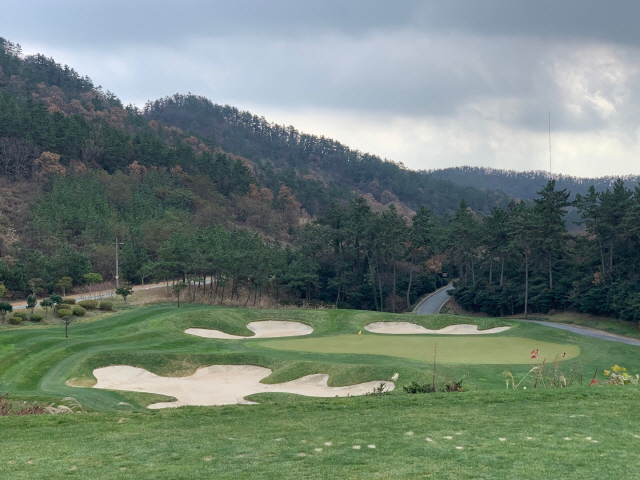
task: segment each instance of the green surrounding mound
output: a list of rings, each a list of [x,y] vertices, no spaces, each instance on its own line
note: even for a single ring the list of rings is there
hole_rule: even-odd
[[[432,362],[437,345],[437,361],[444,364],[488,364],[531,364],[531,351],[539,348],[539,359],[547,358],[550,362],[557,358],[566,361],[576,357],[580,354],[580,347],[572,345],[552,343],[529,338],[513,337],[497,337],[472,335],[442,336],[404,336],[400,338],[396,335],[355,335],[328,337],[265,341],[260,344],[270,348],[307,352],[330,353],[340,353],[393,356],[419,360],[427,363]]]

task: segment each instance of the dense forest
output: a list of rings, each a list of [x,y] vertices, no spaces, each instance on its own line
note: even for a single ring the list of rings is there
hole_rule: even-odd
[[[253,305],[265,294],[278,302],[402,312],[422,295],[444,284],[450,278],[459,278],[455,297],[466,309],[497,315],[571,309],[638,321],[640,302],[639,235],[640,193],[621,182],[578,189],[575,197],[555,179],[541,185],[527,204],[497,190],[458,185],[349,148],[329,139],[307,135],[229,106],[219,106],[202,97],[177,95],[148,103],[143,110],[123,105],[115,95],[94,86],[90,79],[43,56],[22,56],[19,46],[0,38],[0,278],[8,298],[23,298],[32,293],[46,294],[61,289],[66,276],[74,286],[85,285],[89,273],[99,273],[106,281],[114,277],[114,240],[120,240],[121,278],[129,282],[184,280],[188,296],[195,295],[196,286],[214,302]],[[584,232],[577,236],[568,233],[566,215],[572,209]]]
[[[265,118],[228,106],[217,105],[205,98],[193,95],[176,95],[147,103],[144,109],[145,118],[176,126],[199,134],[214,141],[223,148],[255,161],[261,181],[270,189],[279,180],[270,174],[275,170],[295,172],[305,178],[316,178],[326,182],[344,186],[360,194],[370,194],[377,202],[388,203],[384,197],[393,198],[397,204],[401,202],[414,211],[424,205],[440,215],[451,213],[461,198],[465,198],[474,210],[489,213],[494,206],[506,206],[510,200],[507,195],[494,189],[480,190],[472,185],[462,186],[447,180],[442,180],[407,169],[400,163],[381,159],[376,156],[351,149],[331,139],[302,133],[291,126],[287,127],[268,122]],[[313,213],[308,204],[293,185],[289,185],[296,193],[304,208]]]

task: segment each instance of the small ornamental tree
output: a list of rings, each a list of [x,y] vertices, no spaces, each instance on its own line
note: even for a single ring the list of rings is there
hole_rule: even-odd
[[[178,301],[178,309],[180,306],[180,296],[181,292],[187,288],[187,285],[183,282],[181,281],[173,285],[173,292],[176,296]]]
[[[115,294],[123,297],[125,304],[126,302],[126,298],[133,293],[133,288],[128,284],[124,284],[117,289],[116,288]]]
[[[59,304],[62,303],[63,298],[59,295],[54,293],[50,296],[50,300],[55,304]]]
[[[63,322],[64,320],[65,326],[65,338],[68,338],[68,327],[73,320],[73,315],[71,311],[65,309],[65,313],[62,317]]]
[[[34,295],[39,291],[42,289],[43,281],[43,279],[39,278],[33,278],[29,280],[29,285],[31,289],[33,295]]]
[[[7,313],[9,313],[13,311],[13,307],[10,303],[6,302],[0,302],[0,319],[1,317],[3,324],[5,321]]]
[[[44,309],[45,313],[45,318],[48,318],[48,311],[54,304],[53,300],[49,299],[44,299],[40,302],[40,306]]]
[[[56,283],[55,287],[63,291],[63,297],[66,296],[66,292],[67,290],[71,290],[73,286],[73,281],[71,277],[63,277]]]
[[[101,275],[97,273],[88,273],[83,275],[83,277],[86,282],[89,286],[89,290],[91,296],[92,293],[91,288],[91,285],[97,283],[102,282],[103,279]]]
[[[27,307],[31,312],[32,315],[37,304],[37,300],[35,296],[35,295],[32,294],[27,297]]]

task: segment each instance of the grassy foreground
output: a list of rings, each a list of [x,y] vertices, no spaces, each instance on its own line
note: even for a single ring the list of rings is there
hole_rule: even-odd
[[[18,418],[11,417],[0,420],[3,436],[0,477],[14,479],[65,478],[102,479],[152,478],[157,479],[231,478],[430,478],[447,479],[482,478],[636,478],[640,467],[640,427],[633,419],[633,408],[640,400],[640,392],[632,387],[598,389],[494,392],[373,397],[320,400],[284,395],[259,397],[262,405],[180,409],[140,413],[98,413]]]
[[[0,393],[9,392],[13,398],[56,402],[71,395],[83,405],[86,413],[24,417],[0,417],[2,448],[0,479],[67,478],[443,478],[636,478],[640,467],[640,429],[633,415],[640,396],[638,387],[587,386],[594,373],[617,364],[635,373],[640,371],[639,347],[597,340],[530,323],[495,319],[381,314],[370,312],[335,310],[253,310],[196,306],[158,305],[127,310],[71,326],[68,340],[61,325],[9,326],[0,330]],[[387,379],[399,371],[398,389],[387,396],[319,399],[283,394],[264,394],[250,397],[261,405],[186,408],[158,411],[146,411],[147,404],[168,399],[158,395],[90,389],[93,369],[114,364],[136,365],[163,376],[189,375],[202,365],[221,364],[258,364],[274,371],[265,381],[279,383],[313,373],[328,373],[333,386]],[[508,370],[520,380],[530,368],[526,359],[534,345],[542,354],[546,345],[562,346],[575,357],[557,364],[564,373],[575,372],[574,386],[566,389],[534,389],[529,376],[518,390],[506,390],[502,372]],[[312,336],[293,339],[220,340],[199,338],[183,333],[189,327],[216,328],[231,334],[251,335],[245,324],[262,319],[297,320],[314,327]],[[473,323],[482,329],[509,324],[511,330],[486,337],[384,336],[363,331],[364,325],[376,321],[411,321],[433,329],[456,323]],[[439,356],[438,376],[464,379],[465,393],[408,395],[400,387],[414,381],[430,381],[434,341],[441,351],[471,352],[466,364]],[[526,361],[495,361],[510,347]]]

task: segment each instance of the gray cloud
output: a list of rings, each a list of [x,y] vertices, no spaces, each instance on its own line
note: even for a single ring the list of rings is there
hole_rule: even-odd
[[[640,9],[634,2],[605,2],[589,0],[516,2],[495,0],[403,1],[276,1],[262,0],[166,2],[162,1],[54,2],[27,0],[3,6],[0,35],[24,45],[27,52],[38,51],[70,65],[127,101],[139,104],[169,94],[192,92],[262,114],[277,112],[278,122],[299,119],[313,132],[355,141],[356,147],[425,168],[421,161],[498,165],[513,160],[513,169],[543,162],[548,110],[559,141],[588,144],[591,152],[610,152],[626,168],[638,147],[637,132],[640,49],[635,23]],[[581,147],[563,146],[567,158],[580,158]],[[324,121],[310,122],[309,111],[323,116]],[[384,133],[385,129],[403,140],[397,141]],[[412,154],[411,142],[423,153]],[[326,121],[332,111],[336,121]],[[330,126],[340,124],[338,132]]]

